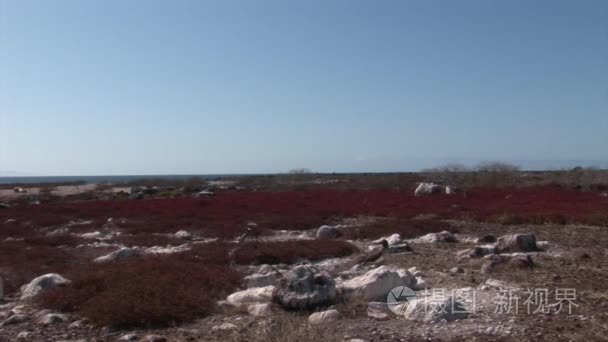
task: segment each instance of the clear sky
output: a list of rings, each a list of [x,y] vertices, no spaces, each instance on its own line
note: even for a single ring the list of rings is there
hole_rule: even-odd
[[[303,166],[317,171],[405,171],[451,162],[473,163],[484,160],[516,161],[526,167],[540,163],[559,165],[582,161],[605,163],[608,159],[608,0],[466,0],[374,1],[336,0],[92,1],[0,1],[0,171],[44,175],[280,172]]]

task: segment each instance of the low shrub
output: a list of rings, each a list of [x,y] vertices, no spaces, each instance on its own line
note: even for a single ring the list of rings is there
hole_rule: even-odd
[[[357,247],[344,241],[334,240],[289,240],[287,241],[257,242],[248,242],[238,246],[234,252],[234,261],[239,264],[277,264],[282,263],[291,264],[303,260],[314,261],[329,258],[344,257],[352,254],[358,251]]]
[[[149,257],[104,265],[94,265],[70,274],[69,278],[73,281],[70,286],[49,291],[39,296],[37,300],[41,306],[55,310],[76,312],[98,325],[118,327],[151,326],[167,326],[209,314],[214,310],[214,302],[226,295],[240,284],[242,275],[226,266],[212,265],[179,256],[165,256],[163,257]]]

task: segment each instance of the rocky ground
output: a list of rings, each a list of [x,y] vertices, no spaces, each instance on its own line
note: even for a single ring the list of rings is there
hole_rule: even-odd
[[[357,339],[369,341],[392,340],[544,340],[548,341],[565,340],[581,341],[604,340],[608,327],[608,274],[605,270],[608,253],[608,234],[603,228],[580,226],[501,226],[458,222],[457,242],[431,242],[414,239],[407,242],[413,251],[388,255],[378,263],[367,265],[349,275],[353,277],[385,265],[399,269],[415,267],[414,274],[421,276],[431,289],[450,297],[454,290],[469,288],[476,295],[476,304],[464,302],[471,312],[468,317],[451,321],[442,318],[438,321],[426,321],[393,314],[390,310],[380,309],[385,315],[368,314],[366,298],[359,298],[329,306],[340,313],[315,324],[309,324],[307,313],[288,313],[275,304],[270,304],[262,318],[246,313],[246,308],[223,306],[225,312],[175,327],[162,329],[139,329],[126,331],[95,327],[75,316],[49,312],[21,302],[9,295],[0,309],[4,322],[0,330],[0,335],[5,340],[42,341],[65,340],[151,340],[149,335],[158,335],[170,341],[312,340],[318,338],[334,341]],[[534,264],[532,270],[505,263],[486,273],[481,272],[485,257],[457,261],[457,252],[476,245],[473,239],[490,234],[498,236],[509,233],[534,233],[543,251],[531,253]],[[555,289],[575,289],[572,311],[556,312]],[[548,290],[546,312],[533,312],[541,307],[539,302],[530,303],[531,312],[527,312],[528,289]],[[519,297],[519,312],[515,312],[514,301],[510,311],[503,307],[503,312],[499,312],[502,290],[511,290],[510,295]],[[341,261],[333,261],[314,265],[316,269],[334,274]],[[290,266],[278,266],[287,271]]]
[[[96,325],[72,312],[62,312],[45,309],[31,299],[64,281],[59,275],[35,281],[17,291],[0,294],[0,341],[318,341],[577,341],[605,341],[608,333],[608,228],[575,224],[511,225],[454,220],[446,220],[456,233],[444,232],[404,238],[396,234],[388,234],[382,239],[349,240],[360,252],[339,258],[257,265],[234,264],[230,266],[245,275],[241,288],[219,300],[212,314],[169,327],[141,326],[128,329]],[[140,257],[186,253],[194,246],[203,246],[216,240],[197,236],[187,231],[176,232],[174,237],[182,242],[168,246],[129,247],[121,243],[109,229],[79,233],[92,241],[89,247],[99,252],[91,256],[91,262],[103,264]],[[305,241],[320,238],[334,240],[363,224],[378,219],[373,217],[350,217],[321,228],[279,231],[253,238],[265,241]],[[411,290],[411,295],[403,291],[402,285]]]

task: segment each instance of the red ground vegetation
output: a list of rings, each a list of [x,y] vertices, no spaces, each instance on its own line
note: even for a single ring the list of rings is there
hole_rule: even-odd
[[[385,191],[337,191],[329,190],[282,192],[241,192],[237,191],[221,193],[212,198],[202,199],[185,198],[120,201],[87,201],[71,203],[63,202],[29,206],[24,205],[0,211],[0,222],[13,217],[20,222],[30,222],[36,226],[57,225],[79,218],[92,219],[99,224],[109,217],[125,217],[131,220],[122,228],[129,233],[174,232],[180,229],[190,229],[207,236],[233,237],[244,231],[247,221],[259,222],[261,229],[300,229],[317,227],[339,217],[373,216],[392,217],[407,219],[422,213],[432,213],[441,218],[464,218],[495,221],[510,217],[519,221],[539,223],[550,222],[560,223],[573,222],[606,224],[608,220],[608,199],[592,192],[583,192],[548,186],[544,187],[509,189],[478,189],[470,192],[466,195],[415,197],[409,192]],[[0,231],[14,228],[3,224]]]
[[[209,264],[176,256],[138,258],[124,262],[90,266],[69,272],[69,278],[74,282],[69,286],[53,290],[39,296],[38,303],[42,306],[56,310],[76,312],[99,325],[120,327],[141,326],[165,326],[184,321],[208,314],[214,310],[215,302],[234,290],[241,283],[241,275],[225,265]]]
[[[342,257],[350,255],[358,251],[357,247],[344,241],[334,240],[290,240],[288,241],[260,242],[249,242],[238,246],[234,253],[234,261],[239,264],[277,264],[281,263],[290,264],[303,260],[314,261],[330,258]]]

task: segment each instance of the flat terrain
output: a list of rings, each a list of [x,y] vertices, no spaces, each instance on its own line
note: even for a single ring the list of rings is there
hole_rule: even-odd
[[[217,187],[202,195],[176,188],[158,189],[136,199],[129,198],[136,190],[87,187],[85,192],[60,187],[49,199],[32,202],[21,196],[6,196],[0,200],[8,205],[0,210],[0,276],[3,280],[4,300],[0,306],[0,340],[15,340],[20,333],[23,341],[88,340],[113,341],[135,333],[133,340],[143,340],[152,333],[173,341],[340,341],[359,338],[368,341],[394,340],[467,341],[602,341],[608,333],[608,197],[600,191],[585,191],[553,185],[518,187],[477,187],[451,195],[441,194],[415,197],[411,186],[400,189],[344,189],[328,186],[328,182],[305,189],[272,189]],[[416,295],[422,297],[431,293],[448,296],[467,289],[475,295],[462,301],[469,313],[465,319],[428,321],[389,313],[381,318],[368,314],[368,299],[348,297],[341,298],[311,310],[289,311],[269,299],[272,314],[254,315],[246,308],[223,301],[232,293],[252,287],[248,275],[266,273],[269,266],[283,276],[301,264],[333,277],[339,290],[350,280],[382,267],[407,271],[420,278]],[[461,251],[496,244],[476,240],[489,235],[500,237],[512,234],[535,234],[537,250],[497,250],[482,256]],[[43,291],[24,300],[22,286],[40,275],[56,273],[71,281],[66,285]],[[399,233],[398,246],[407,246],[407,250],[383,253],[382,258],[365,263],[357,261],[379,249],[377,239],[388,238]],[[325,324],[309,324],[310,313],[330,308],[337,310],[341,318]],[[326,224],[342,235],[323,239],[317,236],[318,229]],[[456,239],[450,242],[433,238],[442,231]],[[507,293],[511,306],[504,306]]]

